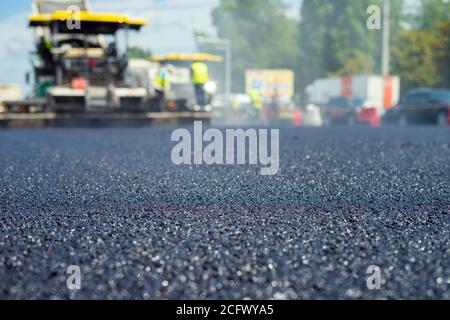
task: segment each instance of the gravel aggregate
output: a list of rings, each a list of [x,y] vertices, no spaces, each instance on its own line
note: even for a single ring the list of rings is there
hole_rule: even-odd
[[[450,129],[429,127],[376,129],[363,127],[298,128],[282,127],[280,141],[280,174],[270,177],[259,176],[259,166],[177,166],[172,164],[170,136],[174,127],[145,128],[0,130],[0,298],[5,299],[450,299]],[[82,272],[82,289],[70,292],[66,286],[68,265],[79,265]],[[368,290],[367,285],[367,268],[372,265],[380,266],[382,283],[381,290]]]

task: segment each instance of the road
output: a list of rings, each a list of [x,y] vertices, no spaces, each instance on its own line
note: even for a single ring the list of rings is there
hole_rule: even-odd
[[[450,129],[428,128],[281,128],[280,174],[272,177],[260,176],[258,166],[175,166],[170,160],[172,127],[96,129],[51,129],[0,131],[0,298],[7,299],[165,299],[217,299],[298,299],[321,298],[358,299],[364,298],[450,299]],[[68,265],[78,265],[81,269],[81,291],[69,291],[66,285]],[[381,290],[367,289],[367,269],[371,264],[381,268]]]

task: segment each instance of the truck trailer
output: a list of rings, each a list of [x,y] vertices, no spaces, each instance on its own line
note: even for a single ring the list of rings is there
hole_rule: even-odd
[[[383,113],[386,110],[396,105],[400,97],[400,78],[396,76],[392,76],[384,77],[376,75],[358,75],[354,76],[325,78],[318,79],[306,88],[306,93],[308,97],[308,102],[318,105],[323,105],[328,103],[330,99],[339,97],[358,98],[368,102],[374,107]]]

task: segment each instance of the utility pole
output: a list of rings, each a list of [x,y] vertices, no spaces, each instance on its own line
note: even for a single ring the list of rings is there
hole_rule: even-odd
[[[382,76],[390,76],[390,0],[383,0],[384,4],[383,15],[383,33],[382,56]]]
[[[232,48],[230,39],[225,39],[213,37],[198,36],[196,39],[198,43],[213,45],[219,48],[225,52],[225,94],[230,96],[231,92],[231,88],[232,70],[231,66],[232,56]]]

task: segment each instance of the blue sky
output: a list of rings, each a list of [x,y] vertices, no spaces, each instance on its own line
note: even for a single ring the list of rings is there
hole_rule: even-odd
[[[19,13],[24,12],[30,9],[30,5],[29,1],[20,1],[4,0],[0,2],[0,20],[2,20],[6,18]]]

